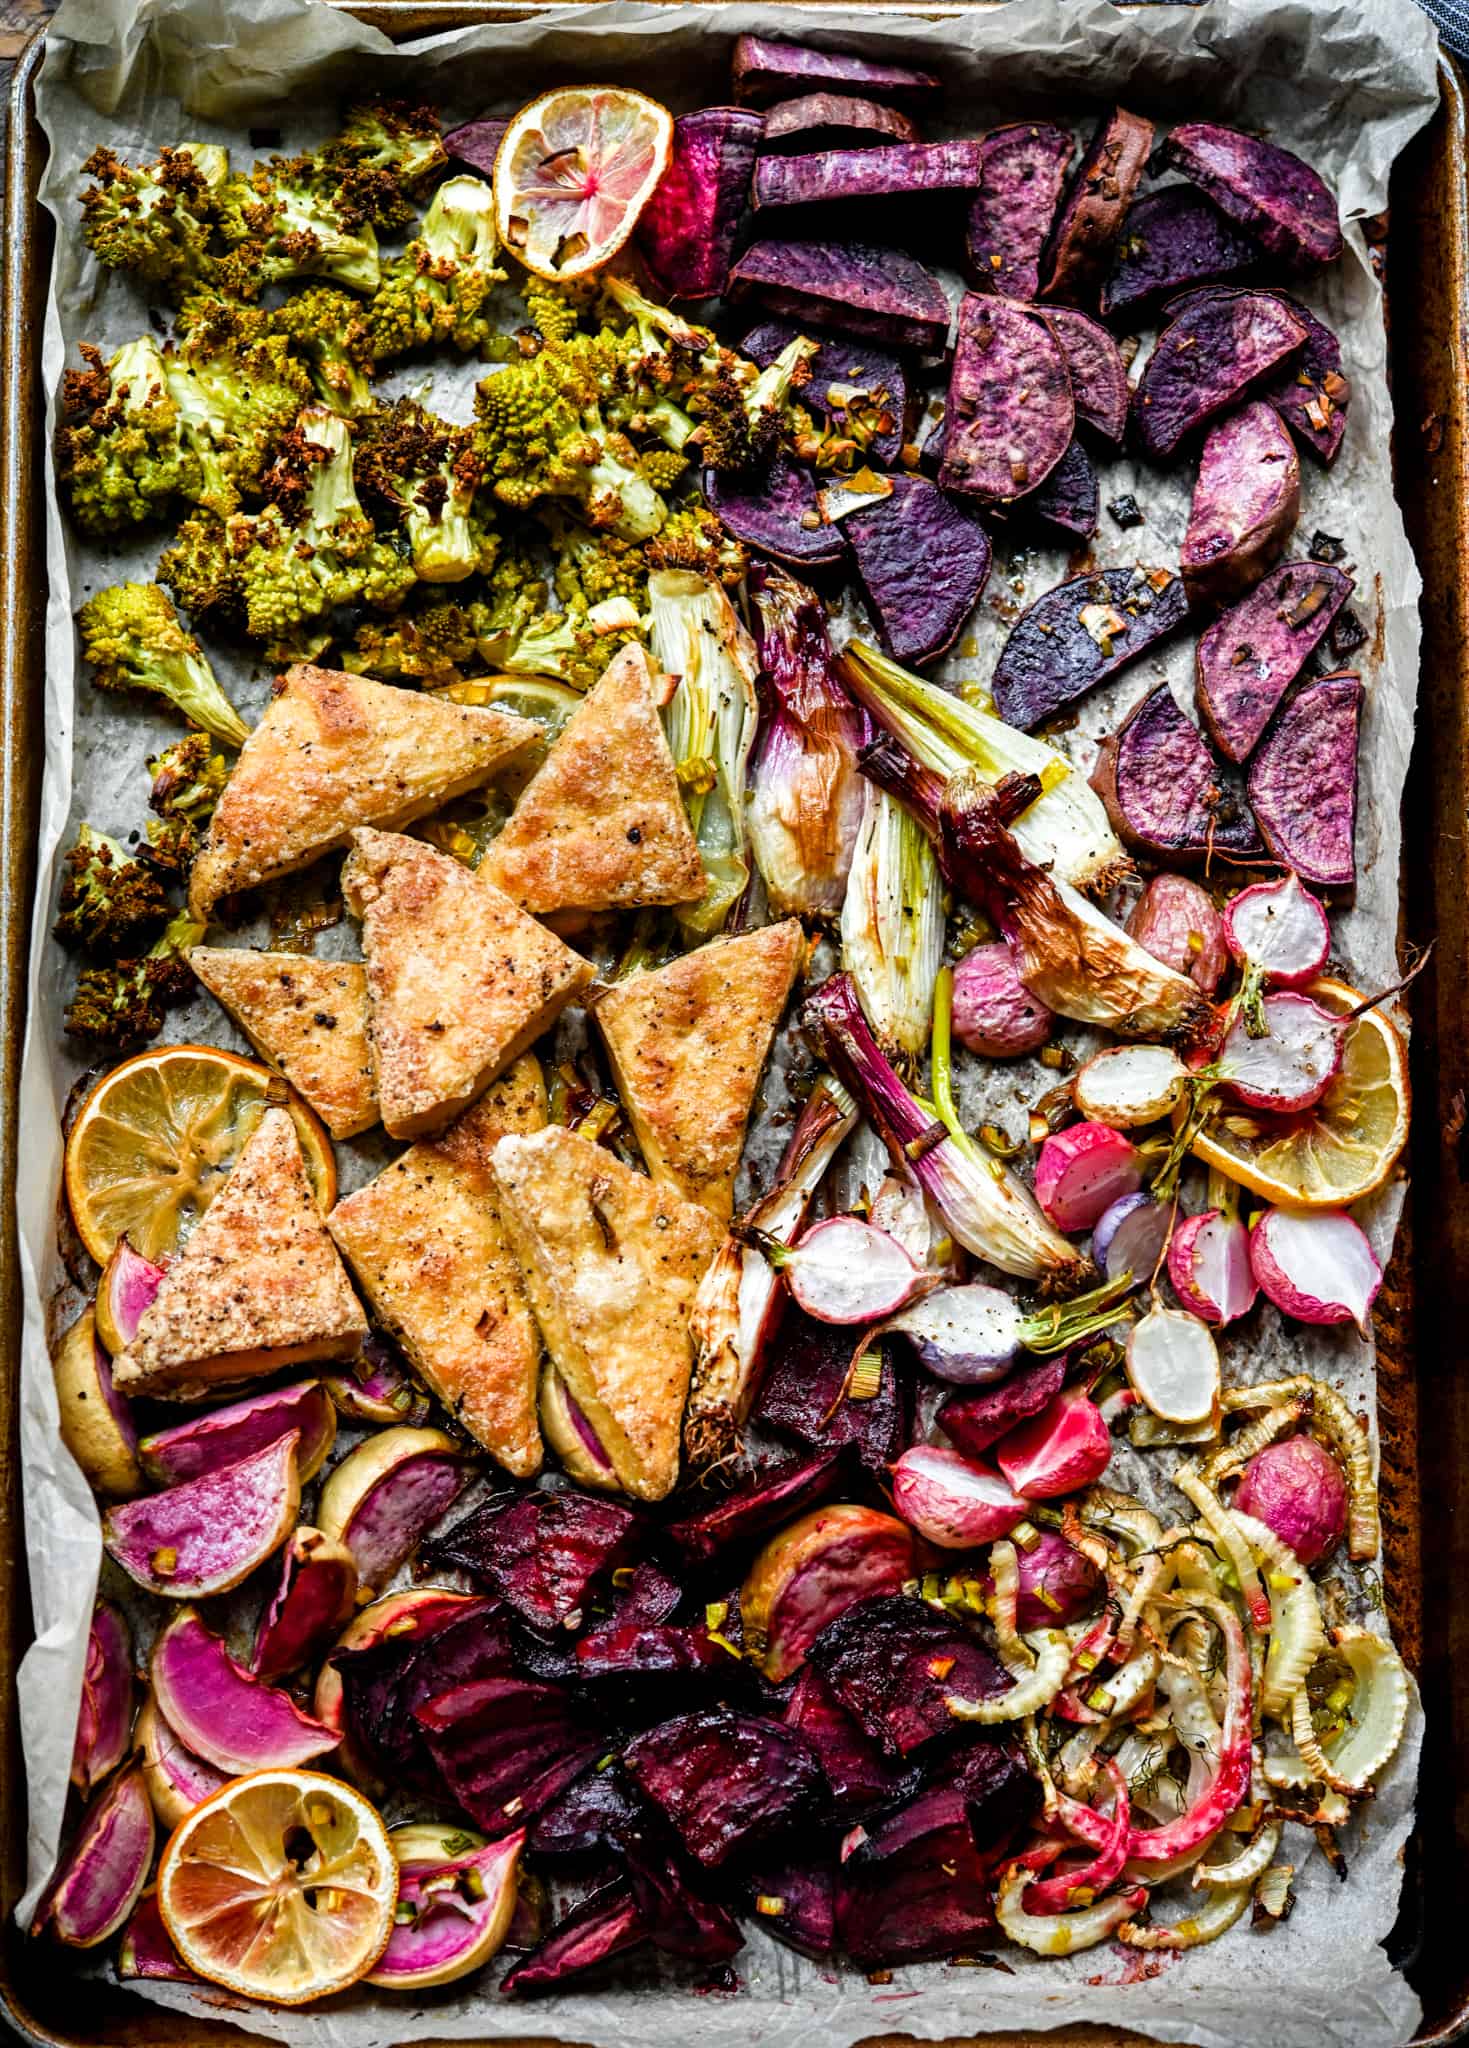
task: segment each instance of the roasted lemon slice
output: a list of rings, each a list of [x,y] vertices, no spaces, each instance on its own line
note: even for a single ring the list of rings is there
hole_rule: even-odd
[[[599,269],[624,245],[670,161],[674,119],[665,108],[637,91],[613,86],[568,86],[545,93],[523,109],[510,123],[497,152],[494,177],[496,227],[501,243],[531,271],[554,282],[574,279]]]

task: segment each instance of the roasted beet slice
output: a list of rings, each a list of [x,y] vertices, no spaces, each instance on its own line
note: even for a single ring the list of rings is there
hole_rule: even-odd
[[[1192,603],[1216,602],[1238,596],[1253,586],[1279,556],[1295,526],[1300,506],[1300,467],[1294,444],[1280,417],[1264,401],[1255,401],[1212,426],[1205,440],[1180,559],[1185,587]]]
[[[983,156],[979,188],[970,206],[966,238],[967,272],[974,289],[1022,301],[1033,299],[1039,287],[1039,263],[1054,219],[1075,144],[1069,130],[1051,123],[1018,123],[992,130],[982,138]]]
[[[888,144],[917,143],[921,136],[908,115],[872,99],[818,90],[776,103],[766,111],[760,145],[762,152],[786,154],[832,149],[863,149]]]
[[[576,1977],[604,1965],[648,1939],[648,1930],[628,1883],[620,1881],[592,1894],[575,1906],[534,1950],[510,1968],[501,1982],[501,1991],[512,1996],[530,1996],[558,1989],[568,1978]]]
[[[818,1801],[824,1786],[819,1762],[809,1744],[792,1729],[765,1718],[717,1709],[680,1716],[640,1735],[624,1750],[624,1766],[645,1795],[666,1814],[686,1847],[705,1868],[718,1868],[734,1853],[756,1849]]]
[[[766,1534],[831,1497],[843,1480],[849,1459],[845,1446],[838,1446],[801,1461],[758,1488],[738,1492],[702,1513],[670,1525],[665,1533],[688,1563],[696,1568],[752,1550]]]
[[[731,65],[735,98],[745,105],[764,106],[791,94],[821,89],[848,89],[905,106],[930,102],[942,90],[939,78],[926,71],[864,59],[849,52],[835,52],[743,33],[737,40]]]
[[[821,1674],[809,1662],[803,1666],[785,1713],[787,1724],[797,1729],[817,1754],[827,1784],[835,1818],[846,1820],[913,1787],[915,1767],[891,1760],[848,1712]]]
[[[1042,296],[1063,304],[1093,304],[1153,145],[1153,123],[1115,107],[1097,128],[1059,214],[1042,263]]]
[[[1196,694],[1200,713],[1216,745],[1228,760],[1243,762],[1254,748],[1284,694],[1327,633],[1354,587],[1353,579],[1335,566],[1308,561],[1284,563],[1205,631],[1197,651]]]
[[[533,1628],[555,1629],[583,1607],[594,1584],[628,1561],[641,1544],[642,1525],[636,1512],[606,1498],[569,1490],[531,1492],[505,1508],[497,1496],[457,1524],[433,1546],[431,1562],[452,1564],[491,1585]]]
[[[968,1698],[994,1697],[1012,1683],[993,1653],[957,1624],[912,1598],[900,1595],[878,1598],[850,1608],[824,1630],[810,1652],[811,1660],[864,1729],[890,1752],[904,1757],[938,1735],[953,1733],[957,1724],[946,1703],[950,1694]]]
[[[1187,185],[1171,185],[1138,198],[1128,214],[1101,297],[1101,310],[1105,318],[1117,320],[1140,318],[1175,292],[1232,278],[1246,272],[1259,261],[1259,248],[1200,192]]]
[[[1026,1360],[996,1384],[949,1396],[940,1406],[935,1420],[961,1451],[978,1458],[1021,1421],[1041,1412],[1062,1389],[1065,1376],[1065,1356]]]
[[[905,1405],[892,1357],[885,1346],[879,1389],[873,1398],[856,1401],[843,1397],[855,1341],[852,1331],[817,1322],[790,1306],[756,1402],[755,1417],[760,1424],[824,1450],[852,1443],[864,1467],[879,1473],[902,1452],[906,1439]]]
[[[588,1679],[631,1679],[718,1674],[728,1677],[733,1670],[734,1652],[711,1638],[708,1628],[667,1623],[655,1624],[625,1623],[598,1629],[577,1643],[576,1658],[579,1674]]]
[[[752,330],[740,344],[740,352],[762,366],[770,364],[790,342],[804,333],[819,344],[816,356],[810,360],[810,379],[800,390],[801,404],[826,416],[836,433],[850,436],[862,451],[886,465],[896,464],[903,446],[909,399],[907,377],[900,357],[869,342],[811,333],[793,322],[769,321]]]
[[[704,497],[730,533],[759,551],[796,566],[810,568],[833,564],[845,555],[845,543],[839,528],[822,521],[813,474],[781,449],[761,476],[751,478],[707,468],[703,474]]]
[[[684,1594],[680,1582],[661,1566],[651,1561],[645,1561],[635,1567],[620,1569],[614,1573],[608,1621],[621,1625],[636,1623],[650,1625],[666,1621],[674,1614]]]
[[[991,541],[980,522],[924,477],[895,477],[889,497],[848,517],[844,527],[868,601],[878,620],[882,644],[897,662],[919,667],[937,658],[953,644],[980,598],[991,568]]]
[[[645,1804],[615,1761],[603,1769],[593,1767],[582,1774],[538,1815],[531,1830],[528,1846],[532,1856],[556,1860],[574,1860],[605,1853],[621,1842],[646,1816]]]
[[[750,1879],[748,1889],[749,1903],[764,1931],[805,1956],[818,1960],[831,1954],[836,1934],[836,1870],[830,1863],[804,1860],[775,1867],[762,1866]]]
[[[486,1833],[495,1838],[527,1822],[569,1786],[598,1757],[605,1740],[580,1717],[563,1689],[509,1677],[491,1677],[455,1687],[421,1705],[415,1714],[445,1786],[456,1801]]]
[[[1182,582],[1165,570],[1113,568],[1068,581],[1040,598],[1022,616],[1009,635],[994,672],[992,690],[999,715],[1010,724],[1029,729],[1156,647],[1187,621],[1188,607]]]
[[[1157,460],[1170,456],[1184,440],[1299,355],[1308,339],[1304,325],[1278,297],[1257,291],[1210,292],[1196,296],[1162,332],[1144,370],[1133,400],[1134,417],[1144,449]]]
[[[1018,509],[1067,535],[1082,539],[1088,538],[1096,532],[1099,516],[1099,482],[1091,462],[1079,440],[1073,440],[1061,462],[1039,489],[1022,502]]]
[[[1003,298],[970,293],[962,301],[945,411],[945,434],[939,484],[987,504],[1007,503],[1038,487],[1061,460],[1074,434],[1075,408],[1066,355],[1042,317]]]
[[[976,1839],[988,1847],[1005,1838],[1025,1818],[1034,1802],[1037,1787],[1007,1745],[983,1733],[958,1752],[940,1756],[925,1768],[921,1785],[863,1820],[846,1843],[847,1860],[859,1867],[885,1863],[937,1829],[963,1824],[971,1828]]]
[[[1319,175],[1295,154],[1233,129],[1209,123],[1187,123],[1174,128],[1165,145],[1166,158],[1205,193],[1229,218],[1245,228],[1266,251],[1291,263],[1306,266],[1333,262],[1342,251],[1342,233],[1336,199]]]
[[[1110,333],[1090,316],[1070,307],[1047,308],[1044,318],[1064,352],[1072,384],[1077,422],[1090,428],[1112,446],[1120,445],[1126,428],[1130,397],[1125,366],[1118,345]]]
[[[936,354],[945,346],[949,326],[949,307],[941,286],[919,263],[901,251],[860,243],[760,240],[744,251],[730,270],[727,294],[734,301],[753,296],[774,312],[880,342]]]
[[[763,125],[760,116],[742,108],[713,107],[682,115],[675,122],[671,161],[637,223],[636,239],[663,293],[674,298],[702,299],[722,292],[741,217],[746,205]]]
[[[514,1645],[500,1603],[486,1599],[459,1604],[436,1631],[422,1636],[406,1626],[359,1650],[337,1652],[331,1660],[341,1680],[343,1723],[353,1754],[365,1758],[382,1781],[427,1792],[437,1791],[439,1782],[414,1714],[425,1701],[455,1686],[515,1669]]]
[[[888,197],[910,197],[936,192],[974,189],[980,183],[981,145],[971,140],[933,143],[902,143],[863,149],[828,149],[804,155],[762,157],[755,169],[752,201],[757,210]]]
[[[655,1945],[671,1955],[712,1964],[726,1961],[744,1946],[744,1937],[736,1921],[720,1904],[702,1894],[675,1844],[666,1839],[666,1831],[656,1824],[627,1830],[618,1845],[635,1898]]]
[[[1300,353],[1260,384],[1254,395],[1270,404],[1306,447],[1327,466],[1334,460],[1344,435],[1351,390],[1341,368],[1342,358],[1339,337],[1298,300],[1282,291],[1269,292],[1306,330],[1306,341]],[[1236,295],[1228,286],[1214,286],[1187,292],[1169,303],[1166,314],[1171,321],[1210,304],[1223,304]]]
[[[1217,850],[1242,859],[1262,851],[1256,826],[1241,788],[1210,749],[1206,740],[1176,703],[1167,684],[1162,683],[1134,706],[1117,730],[1103,739],[1091,780],[1124,844],[1164,864],[1191,863]]]
[[[1327,677],[1303,690],[1283,710],[1258,748],[1249,770],[1249,796],[1271,854],[1306,882],[1325,887],[1349,888],[1354,882],[1358,739],[1363,694],[1359,676],[1343,674]]]
[[[444,133],[443,140],[445,149],[451,158],[470,167],[487,179],[492,178],[499,146],[510,124],[508,120],[487,117],[469,122]]]

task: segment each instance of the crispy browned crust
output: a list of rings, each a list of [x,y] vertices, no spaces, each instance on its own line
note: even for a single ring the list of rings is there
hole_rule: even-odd
[[[419,840],[366,828],[358,830],[342,878],[344,897],[362,921],[381,1118],[391,1136],[412,1138],[443,1128],[549,1027],[564,1006],[593,979],[593,968],[491,884]]]
[[[804,954],[804,934],[795,919],[729,940],[708,944],[657,969],[616,984],[596,1005],[595,1017],[605,1039],[618,1089],[652,1175],[725,1222],[732,1214],[735,1179],[748,1122],[772,1039]]]
[[[337,1141],[359,1134],[378,1120],[376,1083],[369,1037],[366,969],[358,962],[316,960],[309,956],[234,948],[195,947],[189,957],[194,973],[228,1012],[261,1056],[276,1067],[322,1118]]]
[[[487,708],[457,705],[354,675],[303,665],[288,670],[265,714],[240,753],[190,877],[190,912],[202,922],[220,897],[298,870],[332,849],[346,845],[355,826],[401,827],[486,781],[502,763],[536,736],[533,724]]]
[[[490,1158],[501,1136],[538,1130],[546,1122],[546,1100],[537,1061],[527,1054],[438,1138],[417,1143],[371,1182],[338,1204],[327,1221],[376,1315],[398,1340],[411,1364],[462,1427],[516,1478],[532,1478],[543,1460],[536,1405],[541,1339],[506,1235]]]
[[[114,1381],[126,1393],[166,1393],[175,1398],[200,1398],[220,1383],[249,1379],[295,1364],[356,1357],[367,1334],[367,1323],[311,1192],[294,1124],[287,1110],[268,1108],[194,1233],[172,1261],[130,1347],[113,1362]]]
[[[532,1136],[504,1138],[495,1148],[494,1163],[502,1194],[502,1212],[549,1355],[603,1445],[625,1490],[643,1499],[663,1499],[677,1479],[680,1429],[692,1365],[688,1320],[699,1280],[723,1237],[720,1226],[706,1211],[675,1196],[592,1143],[556,1125]]]
[[[693,901],[704,893],[705,879],[658,712],[646,654],[631,644],[617,657],[578,708],[523,793],[507,825],[488,850],[481,872],[526,909],[540,912],[615,909]]]

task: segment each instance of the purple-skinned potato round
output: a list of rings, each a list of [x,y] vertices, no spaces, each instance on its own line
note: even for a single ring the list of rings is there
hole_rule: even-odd
[[[970,292],[962,302],[946,403],[943,454],[938,479],[940,486],[981,504],[1004,505],[1039,487],[1060,462],[1072,440],[1076,414],[1066,354],[1040,314],[1000,298]]]
[[[1133,398],[1133,418],[1142,447],[1154,460],[1165,461],[1210,421],[1238,406],[1259,383],[1302,355],[1308,339],[1306,327],[1282,300],[1265,291],[1208,292],[1188,295],[1191,301],[1162,331],[1140,377]]]
[[[1051,229],[1074,148],[1072,133],[1061,125],[1042,123],[1014,123],[990,131],[984,136],[980,186],[971,203],[966,235],[966,271],[972,288],[1025,302],[1034,298],[1039,286],[1039,263]]]
[[[1280,713],[1253,756],[1249,774],[1250,801],[1271,854],[1306,883],[1325,888],[1351,888],[1355,880],[1355,835],[1359,731],[1363,696],[1360,678],[1349,673],[1327,677],[1302,690]]]
[[[1075,175],[1056,222],[1041,265],[1041,297],[1066,305],[1093,305],[1151,151],[1154,134],[1152,122],[1116,106],[1100,122]]]
[[[1205,439],[1180,558],[1183,581],[1194,605],[1236,598],[1254,586],[1279,557],[1296,525],[1300,507],[1300,466],[1293,439],[1272,407],[1257,400],[1212,425]]]

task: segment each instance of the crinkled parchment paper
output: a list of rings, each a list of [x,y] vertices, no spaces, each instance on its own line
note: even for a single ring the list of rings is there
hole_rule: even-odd
[[[1409,0],[1225,0],[1118,12],[1101,0],[1016,0],[1005,8],[917,19],[874,9],[612,4],[551,9],[536,20],[448,33],[402,48],[313,0],[67,0],[51,31],[40,102],[52,152],[45,193],[61,228],[43,351],[48,433],[62,368],[81,339],[112,349],[142,326],[142,309],[128,287],[90,262],[76,230],[80,163],[100,139],[125,152],[200,136],[247,155],[247,128],[278,128],[290,148],[318,139],[340,94],[388,92],[435,98],[452,118],[512,109],[553,80],[590,76],[629,81],[680,107],[726,98],[729,39],[739,30],[817,39],[929,63],[946,77],[950,121],[967,132],[1030,112],[1075,115],[1112,95],[1166,123],[1184,109],[1260,128],[1313,161],[1338,191],[1349,227],[1345,260],[1305,295],[1341,335],[1354,394],[1343,454],[1329,477],[1306,460],[1299,553],[1319,527],[1343,538],[1368,639],[1358,658],[1366,687],[1357,905],[1335,922],[1339,968],[1367,989],[1395,979],[1400,797],[1411,738],[1418,650],[1418,578],[1392,497],[1383,313],[1359,223],[1384,207],[1393,158],[1430,115],[1436,94],[1432,28]],[[802,1961],[752,1928],[736,1995],[696,1997],[647,1971],[610,1990],[512,2008],[486,1984],[454,1985],[424,2004],[359,1996],[322,2012],[244,2012],[216,1994],[153,1986],[161,2002],[229,2010],[258,2036],[313,2048],[386,2048],[427,2038],[499,2038],[534,2031],[621,2048],[663,2048],[667,2042],[830,2048],[896,2030],[930,2038],[1090,2020],[1210,2048],[1394,2048],[1412,2034],[1418,2005],[1379,1947],[1394,1918],[1416,1766],[1417,1728],[1348,1839],[1350,1881],[1340,1886],[1316,1854],[1304,1865],[1294,1918],[1265,1937],[1240,1927],[1216,1945],[1153,1965],[1108,1947],[1062,1963],[1008,1953],[1013,1973],[935,1966],[899,1972],[889,1987]],[[137,830],[146,798],[142,759],[178,728],[95,694],[75,673],[72,615],[89,591],[124,574],[150,575],[161,541],[105,556],[83,547],[53,508],[48,531],[47,751],[18,1203],[26,1286],[23,1433],[29,1553],[37,1638],[20,1676],[31,1817],[29,1914],[58,1842],[86,1630],[102,1549],[89,1489],[61,1446],[45,1337],[47,1307],[63,1277],[56,1252],[60,1112],[77,1070],[60,1047],[67,969],[47,939],[58,851],[82,815],[107,831]],[[1243,1379],[1303,1368],[1329,1375],[1364,1412],[1373,1406],[1371,1350],[1352,1337],[1284,1327],[1268,1312],[1225,1342],[1226,1376]],[[1174,564],[1187,513],[1188,472],[1166,477],[1117,461],[1103,472],[1103,500],[1135,489],[1148,524],[1125,534],[1104,513],[1093,560]],[[985,680],[1012,609],[1062,579],[1060,551],[1000,552],[981,614],[946,676]],[[1094,695],[1066,744],[1088,765],[1091,740],[1163,674],[1189,704],[1191,647],[1187,641]],[[1021,1104],[1041,1091],[1044,1069],[962,1075],[965,1111],[1017,1125]],[[241,1044],[206,1000],[174,1015],[169,1035]],[[248,717],[260,712],[267,673],[219,659],[220,676]],[[1388,1191],[1363,1218],[1385,1262],[1401,1202]],[[382,1148],[338,1147],[347,1186],[375,1167]],[[463,419],[475,370],[471,365],[433,400]],[[1347,1588],[1349,1606],[1379,1624],[1370,1575]],[[1286,1852],[1303,1862],[1310,1838],[1291,1829]],[[1127,1482],[1155,1488],[1162,1457],[1142,1479],[1128,1461]],[[322,950],[353,943],[341,926]]]

